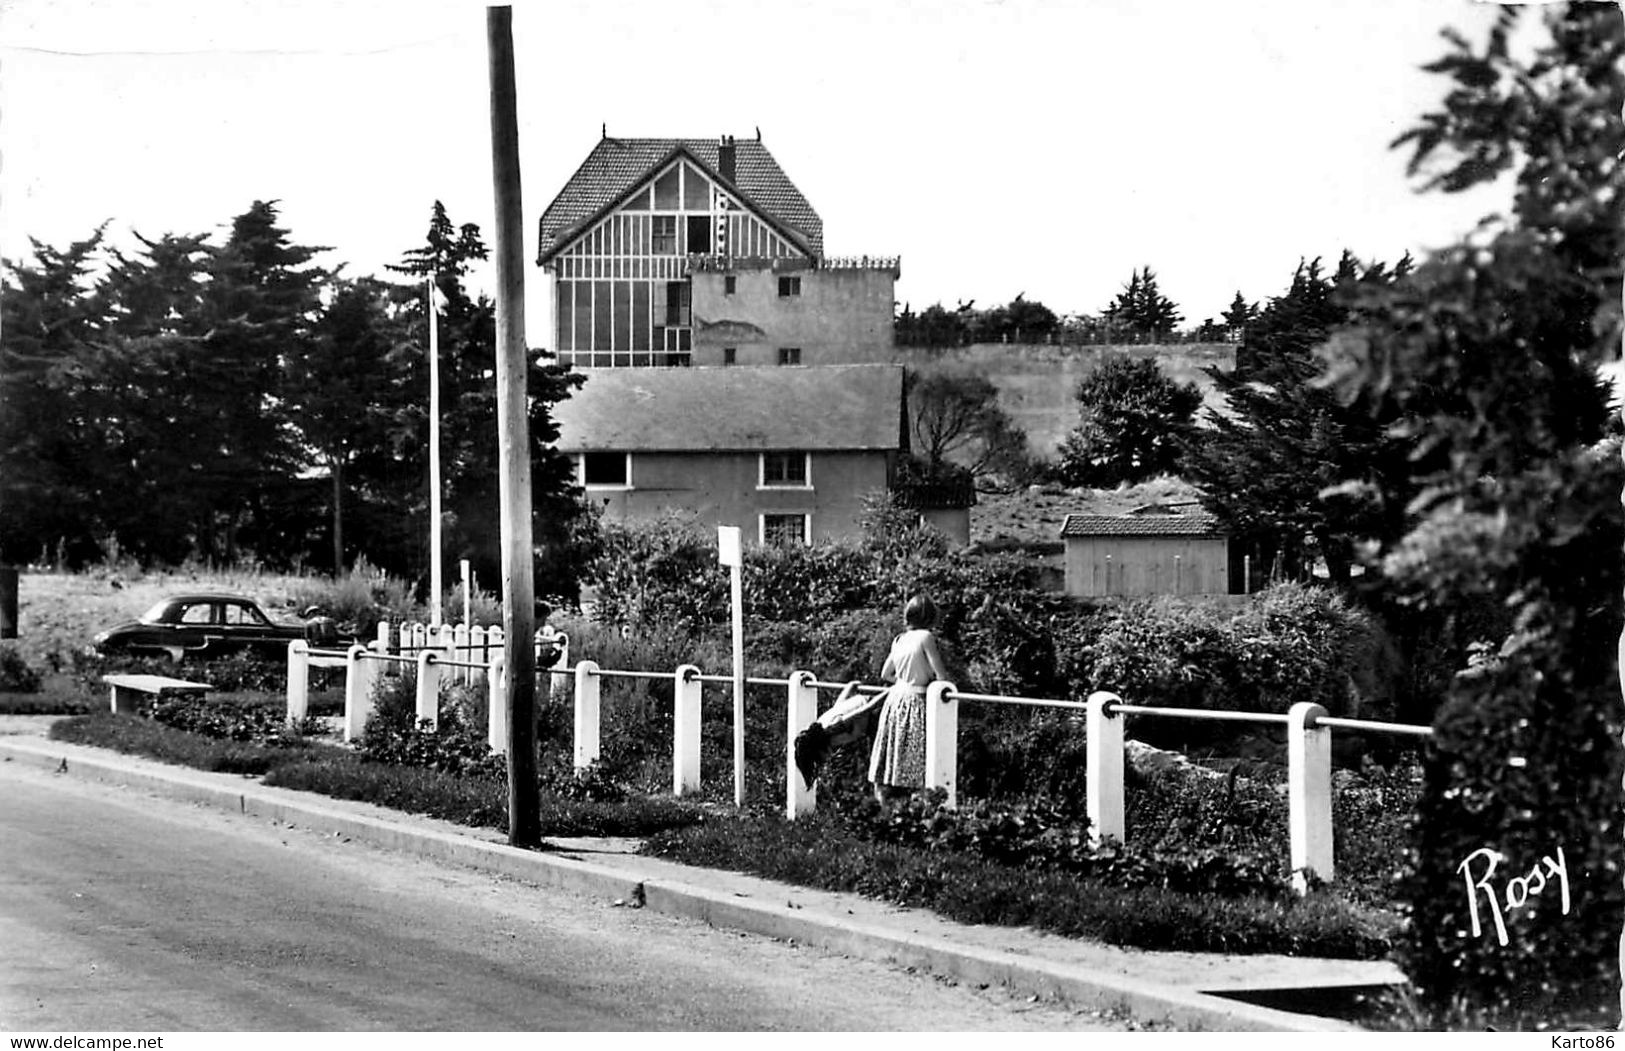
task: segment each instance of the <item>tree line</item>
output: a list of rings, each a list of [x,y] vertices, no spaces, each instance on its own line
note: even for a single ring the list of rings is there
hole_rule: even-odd
[[[1157,275],[1150,266],[1136,268],[1114,299],[1096,314],[1060,315],[1040,302],[1027,300],[1022,292],[1006,305],[977,310],[974,300],[960,302],[951,310],[938,303],[917,313],[906,302],[894,318],[894,341],[901,346],[946,347],[991,343],[1145,344],[1235,341],[1259,308],[1237,293],[1229,309],[1217,320],[1210,318],[1187,330],[1180,327],[1185,320],[1177,304],[1161,292]]]
[[[476,224],[455,225],[436,201],[424,242],[404,252],[388,278],[351,278],[320,261],[328,249],[296,243],[279,224],[276,202],[257,201],[233,220],[222,245],[201,234],[165,234],[128,253],[106,245],[105,227],[61,249],[34,241],[32,260],[8,263],[0,303],[0,561],[80,566],[113,556],[155,563],[256,561],[272,567],[341,570],[360,559],[411,580],[429,566],[428,282],[437,289],[445,556],[469,559],[482,580],[496,582],[500,571],[494,302],[465,288],[468,267],[488,254]],[[549,412],[580,378],[534,357],[528,379],[540,594],[567,592],[580,511],[571,494],[574,467],[551,447],[558,437]]]

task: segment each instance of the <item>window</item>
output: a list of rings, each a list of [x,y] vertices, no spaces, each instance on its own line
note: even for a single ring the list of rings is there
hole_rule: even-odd
[[[810,488],[809,477],[809,454],[805,452],[766,452],[760,456],[760,487]]]
[[[711,239],[712,225],[710,217],[706,215],[689,216],[687,222],[687,252],[693,254],[708,254],[711,250]]]
[[[779,348],[778,355],[778,363],[781,365],[801,365],[801,348]]]
[[[214,607],[212,603],[191,604],[185,608],[178,619],[180,623],[189,624],[208,624],[215,623]]]
[[[601,487],[630,488],[630,454],[621,452],[590,452],[582,455],[581,484],[587,487]]]
[[[733,365],[737,364],[737,348],[733,347],[725,347],[723,350],[723,365]]]
[[[224,607],[226,624],[240,625],[263,626],[266,622],[256,611],[248,607],[228,602]]]
[[[761,519],[761,543],[766,544],[808,544],[809,515],[802,513],[777,514],[762,514]]]
[[[724,278],[724,295],[734,295],[737,291],[737,277],[733,275],[726,275]]]
[[[674,255],[678,252],[676,217],[668,215],[658,215],[653,217],[651,252],[656,255]]]
[[[801,296],[801,278],[797,276],[780,276],[779,281],[779,297]]]
[[[666,313],[666,326],[682,327],[690,325],[691,309],[691,287],[687,281],[667,282]]]

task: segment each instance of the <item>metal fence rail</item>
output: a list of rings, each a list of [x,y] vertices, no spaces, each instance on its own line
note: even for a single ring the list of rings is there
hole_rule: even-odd
[[[1332,717],[1319,705],[1300,701],[1288,713],[1240,712],[1131,705],[1114,693],[1099,690],[1083,701],[972,693],[941,681],[930,684],[925,697],[927,751],[924,786],[945,791],[949,806],[957,805],[958,708],[961,703],[983,703],[1081,711],[1086,747],[1086,808],[1093,840],[1125,838],[1124,780],[1126,720],[1140,717],[1222,721],[1284,726],[1287,732],[1290,857],[1298,887],[1333,878],[1330,744],[1333,731],[1384,734],[1424,739],[1432,735],[1431,727]],[[498,647],[488,663],[459,659],[445,649],[422,649],[415,657],[356,646],[345,652],[311,649],[301,640],[289,646],[289,717],[304,718],[310,660],[346,658],[345,739],[358,737],[371,710],[375,673],[392,664],[415,663],[418,669],[417,715],[432,727],[437,725],[438,692],[442,668],[484,672],[490,693],[490,747],[506,751],[506,697],[502,649]],[[701,701],[705,685],[733,683],[732,676],[706,673],[692,664],[665,671],[599,668],[592,660],[581,660],[572,669],[554,667],[555,693],[563,680],[574,679],[574,765],[581,770],[599,760],[602,683],[607,678],[670,682],[673,693],[673,793],[680,796],[700,789]],[[794,671],[786,678],[746,676],[748,685],[785,688],[786,815],[793,819],[816,808],[816,788],[804,783],[794,763],[794,738],[819,716],[819,691],[842,691],[850,684],[819,679],[809,671]],[[888,686],[860,683],[856,692],[871,696],[887,691]]]

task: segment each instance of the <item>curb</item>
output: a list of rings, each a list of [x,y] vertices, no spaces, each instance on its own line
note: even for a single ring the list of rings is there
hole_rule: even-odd
[[[539,853],[460,834],[422,828],[324,806],[318,797],[243,781],[243,788],[222,781],[235,775],[211,774],[72,745],[0,738],[0,759],[26,761],[83,778],[135,787],[169,798],[342,835],[378,847],[442,861],[589,896],[635,900],[641,888],[644,907],[659,913],[762,936],[790,940],[833,952],[915,968],[971,984],[1001,985],[1016,993],[1061,999],[1082,1008],[1125,1010],[1139,1020],[1168,1023],[1188,1031],[1362,1032],[1342,1021],[1262,1007],[1206,993],[980,947],[957,945],[946,939],[917,933],[902,934],[869,924],[756,901],[668,878],[641,879],[627,872],[560,854]]]

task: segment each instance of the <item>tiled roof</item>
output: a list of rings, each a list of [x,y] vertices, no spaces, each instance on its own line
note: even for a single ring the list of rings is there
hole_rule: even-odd
[[[1219,537],[1226,535],[1215,516],[1203,513],[1188,514],[1143,514],[1122,516],[1091,514],[1068,514],[1063,523],[1060,534],[1063,538],[1097,536],[1174,536]]]
[[[894,365],[833,365],[829,366],[739,366],[594,369],[586,372],[586,382],[552,410],[560,429],[560,451],[899,450],[902,440],[902,367]]]
[[[603,137],[541,216],[538,261],[544,263],[563,247],[581,226],[608,210],[679,151],[689,154],[710,177],[726,185],[718,173],[718,139],[626,139]],[[747,204],[778,225],[815,257],[823,255],[822,220],[758,139],[735,141],[735,179],[732,186]]]

